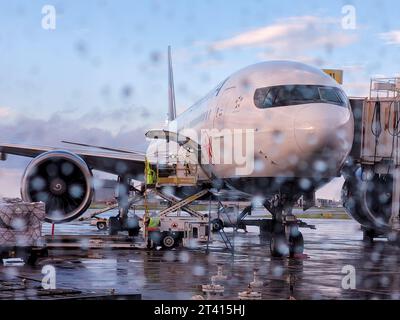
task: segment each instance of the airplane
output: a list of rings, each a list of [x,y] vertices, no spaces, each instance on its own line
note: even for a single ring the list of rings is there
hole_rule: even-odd
[[[152,166],[160,160],[160,149],[166,150],[161,158],[168,158],[174,144],[181,148],[192,163],[197,161],[200,167],[195,186],[177,187],[173,189],[174,194],[184,198],[206,188],[219,199],[246,199],[261,198],[265,207],[272,215],[273,229],[270,247],[273,257],[303,252],[304,242],[298,223],[292,213],[292,206],[302,196],[309,200],[316,190],[339,175],[353,144],[354,121],[348,98],[339,84],[320,69],[299,62],[287,61],[271,61],[258,63],[244,68],[228,77],[202,99],[177,117],[176,112],[171,53],[169,47],[168,54],[169,92],[168,125],[161,129],[150,130],[145,136],[152,141],[145,155],[131,150],[93,146],[77,143],[80,147],[87,146],[92,148],[68,148],[64,149],[0,143],[0,159],[6,160],[8,154],[33,158],[25,170],[21,183],[21,196],[24,201],[42,201],[46,203],[46,222],[61,223],[77,219],[89,206],[93,196],[92,169],[117,175],[119,184],[119,215],[116,220],[121,230],[127,230],[133,234],[138,226],[129,225],[126,218],[129,207],[129,195],[132,179],[145,181],[144,171],[148,160]],[[236,161],[236,154],[247,149],[245,161]],[[228,136],[239,143],[239,152],[235,149]]]

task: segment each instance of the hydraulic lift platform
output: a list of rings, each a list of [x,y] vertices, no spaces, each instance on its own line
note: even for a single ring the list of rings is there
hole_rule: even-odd
[[[144,187],[145,215],[144,220],[149,219],[150,214],[146,204],[148,195],[152,193],[168,202],[169,206],[156,214],[160,221],[159,227],[160,243],[164,248],[172,248],[182,243],[183,245],[192,247],[197,245],[208,244],[212,241],[211,236],[212,224],[210,220],[210,214],[201,213],[189,207],[193,202],[204,197],[211,191],[206,187],[199,189],[197,184],[198,172],[198,165],[194,164],[182,163],[178,162],[171,164],[155,164],[156,167],[154,171],[148,162],[146,168],[145,176],[149,178],[151,183],[146,183]],[[181,187],[182,186],[192,186],[199,190],[195,193],[182,199],[162,192],[165,186]],[[233,248],[228,238],[222,229],[214,231],[219,233],[226,247],[229,249]],[[145,240],[149,237],[145,228]],[[185,211],[186,215],[182,215],[181,211]]]

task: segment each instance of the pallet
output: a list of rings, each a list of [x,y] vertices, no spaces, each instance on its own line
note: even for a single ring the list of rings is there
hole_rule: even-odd
[[[133,242],[133,237],[123,236],[97,235],[58,235],[52,236],[48,235],[50,236],[45,236],[46,243],[48,249],[116,249],[124,249],[137,250],[146,248],[144,242]]]
[[[12,258],[16,257],[17,258],[22,258],[26,263],[30,265],[34,265],[37,259],[43,257],[47,257],[48,253],[47,247],[45,246],[0,246],[0,264],[2,259]]]

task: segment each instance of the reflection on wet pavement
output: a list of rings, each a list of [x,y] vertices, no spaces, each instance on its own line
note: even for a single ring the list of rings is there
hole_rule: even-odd
[[[302,259],[274,259],[270,257],[268,243],[260,239],[257,227],[250,227],[247,234],[239,232],[234,235],[235,252],[224,251],[221,244],[207,255],[202,250],[192,251],[182,249],[166,251],[114,250],[67,251],[51,250],[49,258],[40,261],[37,267],[8,268],[0,266],[3,275],[7,273],[39,279],[42,265],[51,264],[57,268],[57,286],[83,290],[114,289],[118,292],[141,292],[143,299],[189,299],[195,295],[201,294],[201,285],[209,283],[211,276],[216,274],[218,264],[224,264],[224,273],[229,276],[225,284],[225,292],[221,299],[237,299],[238,292],[245,290],[253,278],[253,268],[259,268],[258,274],[264,285],[261,290],[263,299],[287,299],[290,295],[297,299],[399,299],[400,278],[399,263],[399,248],[385,241],[378,241],[373,246],[364,244],[359,225],[352,220],[329,220],[317,219],[305,221],[316,225],[317,230],[303,229],[306,257]],[[346,290],[342,288],[343,273],[342,268],[347,265],[355,266],[356,273],[356,289]],[[79,227],[82,233],[89,231],[96,233],[95,229],[82,223]],[[68,224],[63,229],[67,234],[70,229],[76,231],[77,225]],[[234,233],[227,233],[232,237]]]

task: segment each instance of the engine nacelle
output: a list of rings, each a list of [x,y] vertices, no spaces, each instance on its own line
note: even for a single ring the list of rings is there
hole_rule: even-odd
[[[93,197],[93,176],[90,169],[82,158],[75,154],[65,151],[58,150],[44,153],[33,159],[27,167],[22,178],[21,187],[21,196],[24,201],[35,202],[43,201],[46,205],[46,221],[52,223],[61,223],[70,221],[75,219],[84,213],[90,205]]]
[[[363,226],[367,228],[383,232],[390,231],[389,221],[391,216],[392,204],[392,199],[393,179],[391,175],[387,174],[383,174],[363,173],[362,169],[358,168],[352,175],[346,177],[342,190],[342,200],[347,213]]]

